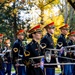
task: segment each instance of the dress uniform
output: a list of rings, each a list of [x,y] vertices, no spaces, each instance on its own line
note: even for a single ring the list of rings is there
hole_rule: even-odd
[[[4,70],[5,72],[4,68],[4,65],[3,60],[1,55],[0,58],[0,75],[5,75]],[[2,48],[2,42],[3,34],[0,33],[0,52],[1,54],[3,49]]]
[[[67,25],[69,24],[66,24],[62,26],[59,28],[61,30],[61,34],[58,39],[57,42],[57,49],[59,49],[65,46],[67,46],[67,39],[64,37],[67,35],[69,26]],[[64,74],[67,75],[69,73],[67,70],[68,69],[67,66],[69,65],[64,65],[62,66],[61,64],[61,67],[62,75]],[[58,58],[58,59],[60,63],[67,62],[66,59],[60,58]],[[60,52],[57,54],[60,56],[65,56],[64,53],[64,51]],[[67,74],[66,74],[66,73],[67,73]]]
[[[70,41],[69,40],[68,45],[74,45],[75,39],[75,31],[73,31],[68,34]],[[75,59],[73,58],[75,58],[75,54],[72,52],[68,52],[67,55],[67,57]],[[75,65],[71,65],[71,69],[72,75],[75,75]],[[69,50],[75,50],[75,48],[71,47],[73,48],[69,48]],[[71,60],[73,61],[69,61],[72,63],[74,63],[75,61]]]
[[[53,49],[54,47],[54,43],[52,37],[51,32],[47,32],[47,34],[42,38],[41,43],[45,43],[46,44],[46,48]],[[46,67],[46,75],[55,75],[55,67],[58,67],[55,65],[56,66],[51,65],[50,67],[49,65],[47,69]],[[47,27],[46,31],[49,27],[49,30],[54,29],[54,22],[53,22],[45,26],[46,29]],[[51,55],[51,59],[50,63],[56,63],[56,58],[55,57]],[[54,54],[54,51],[52,51],[51,54]],[[46,60],[45,63],[47,63]],[[52,34],[53,34],[53,33],[52,32]]]
[[[5,45],[3,53],[6,54],[4,56],[5,68],[6,66],[5,74],[10,75],[11,75],[11,73],[12,63],[11,65],[12,61],[11,51],[10,44],[10,39],[6,39],[4,42]]]
[[[25,68],[24,64],[23,66],[22,63],[23,65],[22,59],[24,51],[24,50],[23,46],[22,41],[24,38],[24,30],[19,30],[17,33],[17,39],[14,43],[12,50],[12,55],[13,59],[12,57],[13,60],[12,61],[17,74],[20,75],[26,75]]]
[[[39,43],[36,41],[38,37],[38,40],[39,40],[39,38],[41,37],[41,30],[40,30],[40,25],[37,25],[33,27],[28,32],[31,33],[29,34],[29,38],[31,38],[33,40],[26,46],[26,51],[25,50],[24,57],[23,57],[24,60],[27,60],[24,62],[27,65],[26,68],[27,69],[26,72],[27,72],[27,75],[43,75],[43,72],[42,69],[40,68],[40,59],[33,59],[33,61],[32,60],[30,60],[30,64],[28,64],[29,63],[29,58],[31,58],[31,57],[36,57],[42,55],[42,52]],[[32,64],[35,64],[33,67]],[[33,63],[33,62],[35,62]],[[28,61],[28,62],[27,61]]]

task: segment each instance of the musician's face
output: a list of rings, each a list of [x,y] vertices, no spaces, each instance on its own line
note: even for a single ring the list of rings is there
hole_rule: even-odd
[[[6,43],[6,46],[9,47],[10,47],[10,42]]]
[[[75,36],[69,36],[69,39],[75,42]]]
[[[40,40],[42,36],[41,32],[38,32],[32,35],[34,39],[39,40]]]
[[[2,43],[2,41],[3,37],[0,37],[0,43]]]
[[[72,36],[74,43],[75,41],[75,36]]]
[[[54,34],[54,30],[56,29],[52,28],[53,29],[48,28],[47,31],[49,34]]]
[[[18,34],[17,37],[18,39],[23,40],[24,38],[24,34]]]
[[[61,33],[65,35],[69,34],[68,33],[68,30],[64,29],[61,29]]]

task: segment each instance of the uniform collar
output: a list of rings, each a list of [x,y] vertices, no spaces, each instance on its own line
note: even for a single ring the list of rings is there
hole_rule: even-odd
[[[73,43],[73,41],[71,39],[70,41]]]
[[[21,43],[23,42],[19,39],[17,40]]]
[[[70,40],[73,45],[74,43],[74,41],[72,40]]]
[[[65,37],[64,33],[63,35],[62,33],[61,35]]]
[[[37,43],[37,44],[39,43],[34,40],[32,40],[33,43]]]
[[[47,34],[49,37],[53,37],[48,33]]]

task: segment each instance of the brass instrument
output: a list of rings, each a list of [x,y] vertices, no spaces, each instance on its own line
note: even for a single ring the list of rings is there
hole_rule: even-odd
[[[46,51],[45,54],[45,58],[48,63],[51,61],[51,51]]]
[[[59,54],[57,53],[62,51],[62,49],[53,49],[45,48],[49,51],[45,51],[45,55],[36,57],[33,57],[29,59],[33,61],[35,59],[39,59],[43,58],[48,62],[50,62],[51,58],[51,56],[54,56],[55,58],[59,58],[57,57],[66,59],[70,60],[74,60],[75,62],[75,59],[67,57],[57,55]],[[73,50],[67,50],[67,48],[71,48],[75,47],[75,45],[70,45],[72,46],[67,46],[63,47],[64,53],[67,52],[65,53],[70,52],[74,52],[75,54],[75,51]],[[43,64],[46,65],[64,65],[65,64],[66,65],[71,64],[75,64],[75,63],[50,63],[48,64]],[[54,54],[51,53],[51,51],[54,51]],[[33,64],[34,66],[34,63]]]

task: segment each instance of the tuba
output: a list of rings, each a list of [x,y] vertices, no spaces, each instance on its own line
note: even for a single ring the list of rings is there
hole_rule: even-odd
[[[47,63],[48,61],[48,64],[51,60],[51,51],[46,51],[45,54],[45,59]]]

